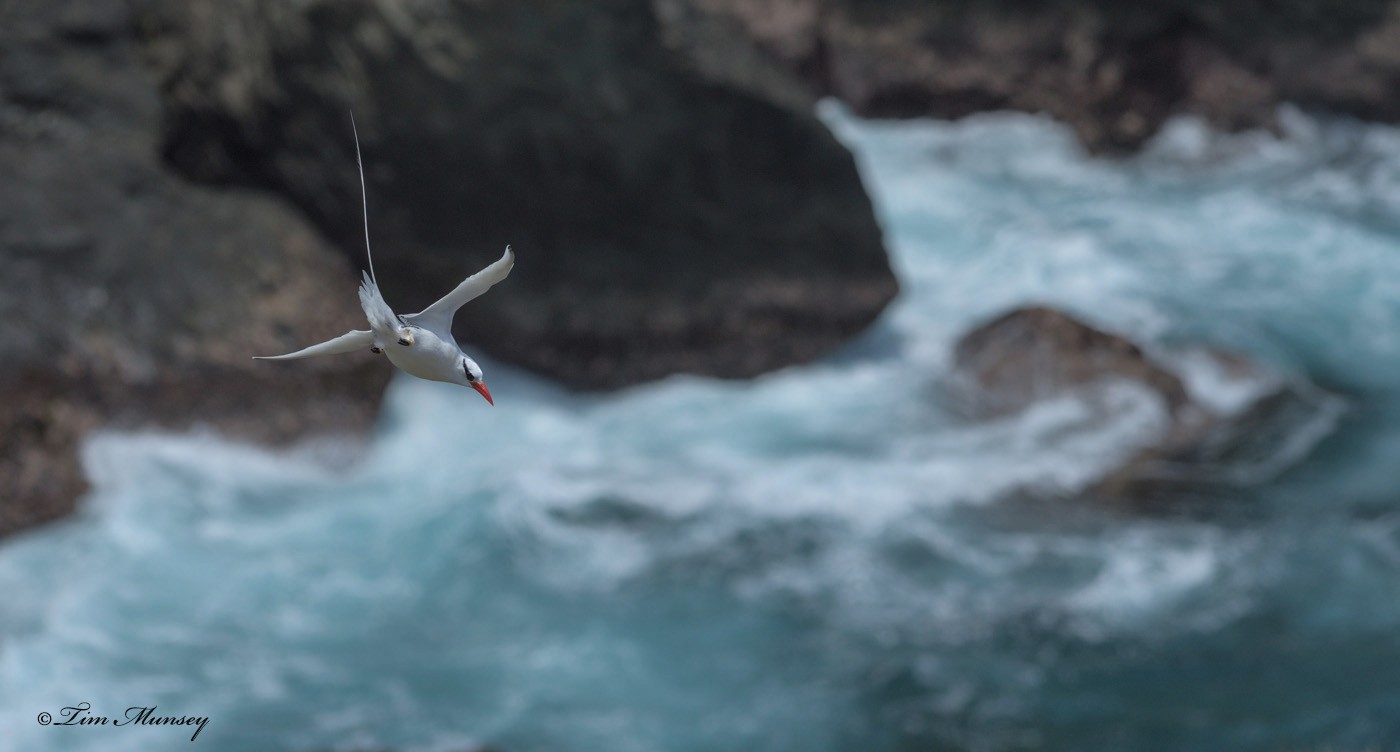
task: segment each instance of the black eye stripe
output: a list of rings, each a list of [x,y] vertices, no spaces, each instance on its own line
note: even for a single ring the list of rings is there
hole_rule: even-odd
[[[471,374],[468,368],[467,362],[464,358],[462,361],[462,368],[466,377],[470,381],[475,381],[475,377]]]

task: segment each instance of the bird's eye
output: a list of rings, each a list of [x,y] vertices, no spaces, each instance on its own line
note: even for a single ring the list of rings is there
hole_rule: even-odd
[[[466,377],[469,382],[473,382],[477,379],[470,371],[468,367],[467,361],[464,359],[462,362],[462,366],[464,373]]]

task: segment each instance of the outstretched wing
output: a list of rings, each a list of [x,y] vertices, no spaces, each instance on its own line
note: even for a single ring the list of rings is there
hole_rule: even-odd
[[[508,245],[500,259],[464,280],[454,289],[442,298],[417,314],[405,315],[404,319],[418,326],[434,331],[450,333],[452,318],[461,306],[485,293],[492,286],[505,279],[513,267],[515,255]]]
[[[325,342],[308,347],[292,353],[276,356],[254,356],[254,359],[275,360],[288,360],[350,352],[371,347],[374,341],[372,333],[367,330],[353,330],[345,334]]]

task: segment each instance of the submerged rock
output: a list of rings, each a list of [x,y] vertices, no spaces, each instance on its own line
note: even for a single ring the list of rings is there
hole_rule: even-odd
[[[955,344],[953,369],[945,384],[950,408],[967,419],[986,420],[1025,410],[1039,402],[1072,394],[1090,395],[1108,385],[1126,382],[1142,387],[1162,401],[1166,425],[1153,441],[1129,451],[1126,459],[1086,491],[1092,497],[1140,507],[1159,506],[1222,487],[1249,485],[1266,480],[1302,457],[1330,431],[1342,408],[1340,400],[1306,383],[1282,378],[1240,356],[1215,350],[1195,350],[1179,353],[1168,366],[1124,337],[1095,328],[1060,311],[1042,306],[1015,309],[969,331]]]
[[[353,107],[362,139],[379,277],[389,300],[403,311],[420,308],[513,243],[519,259],[507,287],[473,303],[456,330],[463,343],[578,387],[615,388],[678,372],[745,377],[822,355],[869,325],[897,291],[880,233],[851,156],[815,117],[799,84],[772,64],[727,65],[727,56],[705,54],[744,37],[719,26],[701,33],[676,19],[685,6],[634,0],[454,3],[437,0],[408,4],[367,0],[198,0],[191,2],[146,2],[167,76],[165,154],[181,171],[203,182],[252,184],[285,194],[348,250],[361,245],[360,201],[347,111]]]
[[[0,376],[0,536],[68,512],[85,486],[75,449],[85,433],[101,425],[214,425],[240,436],[280,443],[312,432],[361,430],[372,420],[388,373],[367,356],[309,364],[294,370],[255,365],[248,356],[350,328],[361,316],[354,305],[352,269],[307,222],[280,202],[241,191],[195,186],[163,165],[159,155],[162,112],[157,79],[142,64],[142,49],[125,5],[97,0],[18,0],[0,9],[0,185],[0,338],[7,346]]]
[[[809,81],[815,91],[845,99],[857,113],[878,117],[959,117],[981,111],[1005,109],[1047,113],[1069,124],[1091,150],[1110,152],[1134,149],[1152,136],[1170,115],[1200,113],[1219,126],[1234,129],[1272,125],[1276,105],[1287,102],[1389,121],[1400,121],[1400,100],[1393,96],[1400,79],[1400,7],[1392,0],[1304,0],[1282,4],[1251,2],[1226,5],[1200,0],[1146,4],[1091,0],[920,3],[903,0],[693,0],[701,9],[740,22],[775,58]]]

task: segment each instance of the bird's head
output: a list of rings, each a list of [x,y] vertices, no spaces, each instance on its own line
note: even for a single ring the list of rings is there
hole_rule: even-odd
[[[460,365],[460,383],[475,390],[483,396],[490,404],[494,405],[493,399],[484,381],[482,371],[478,364],[468,357],[463,356]]]

